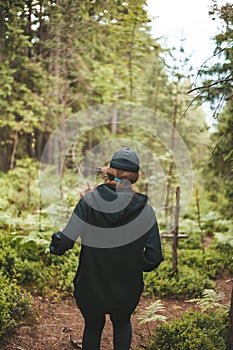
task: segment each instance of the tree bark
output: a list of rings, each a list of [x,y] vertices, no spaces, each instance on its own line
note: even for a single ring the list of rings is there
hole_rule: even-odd
[[[173,232],[174,237],[173,235],[172,254],[172,263],[173,271],[176,273],[178,273],[178,256],[177,252],[178,246],[178,240],[179,224],[179,220],[180,202],[180,188],[181,187],[177,186],[176,191],[176,198],[175,217],[175,226]]]
[[[173,171],[174,165],[173,155],[172,153],[171,156],[169,167],[168,178],[166,189],[165,209],[165,216],[166,224],[168,224],[168,217],[171,212],[170,203],[170,197],[172,186]],[[179,89],[177,85],[176,91],[174,108],[173,115],[173,121],[172,125],[173,125],[171,137],[171,152],[173,153],[175,148],[175,131],[177,123],[178,106],[179,102]]]
[[[10,165],[10,169],[11,171],[14,167],[16,153],[17,149],[18,141],[18,134],[17,131],[15,135],[11,135],[11,137],[14,141],[13,151],[12,152]]]
[[[112,134],[116,134],[117,132],[117,125],[118,117],[118,113],[117,109],[113,107],[112,117],[111,122],[111,130]]]
[[[129,48],[130,46],[129,55],[128,67],[129,73],[129,91],[130,101],[134,100],[133,99],[133,87],[134,89],[133,82],[133,69],[132,65],[133,51],[133,47],[135,36],[135,32],[137,24],[137,16],[134,22],[131,34],[131,38]]]
[[[226,350],[233,350],[233,288],[232,286],[231,301],[229,315],[229,319],[228,332],[227,337]]]
[[[0,4],[0,62],[4,61],[3,60],[3,58],[5,47],[5,22],[4,9],[2,4]]]
[[[204,240],[204,234],[203,229],[201,223],[200,207],[199,203],[198,188],[196,188],[196,203],[197,209],[198,221],[198,225],[200,229],[201,233],[201,241],[203,255],[205,253]]]
[[[29,38],[30,43],[32,43],[33,36],[32,33],[32,17],[33,13],[32,4],[32,0],[28,0],[27,2],[28,10],[28,21],[26,30],[26,34],[30,37]],[[32,56],[32,50],[30,45],[28,48],[28,57],[31,58]]]

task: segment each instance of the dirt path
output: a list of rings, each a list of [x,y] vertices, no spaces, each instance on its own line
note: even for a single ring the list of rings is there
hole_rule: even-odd
[[[10,334],[5,338],[5,342],[1,346],[1,350],[68,350],[81,349],[81,342],[83,329],[84,325],[82,316],[73,299],[69,299],[57,301],[53,301],[39,297],[34,298],[35,319],[28,320],[27,324],[21,326],[11,336]],[[147,325],[140,325],[137,317],[144,308],[156,299],[141,298],[136,314],[132,316],[133,330],[133,339],[131,349],[144,349],[148,340],[149,332],[155,328],[156,323],[150,322],[150,331]],[[167,317],[175,316],[179,316],[188,308],[193,308],[194,305],[181,301],[170,299],[163,299],[162,302],[165,307],[165,313]],[[102,335],[101,350],[112,350],[112,330],[111,323],[107,315],[106,324]],[[225,282],[227,278],[221,278],[216,283],[217,289],[225,294],[223,302],[227,302],[230,300],[231,284]]]

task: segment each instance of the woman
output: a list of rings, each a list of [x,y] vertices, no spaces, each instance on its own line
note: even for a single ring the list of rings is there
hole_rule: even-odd
[[[107,178],[106,183],[98,186],[92,191],[81,198],[64,230],[53,235],[50,250],[53,254],[61,255],[68,249],[72,248],[77,237],[81,237],[81,248],[79,266],[74,281],[74,295],[78,306],[81,311],[85,321],[85,326],[82,345],[83,350],[95,350],[100,349],[100,341],[105,322],[105,315],[109,313],[113,328],[113,341],[115,350],[129,350],[132,336],[132,330],[130,318],[138,303],[143,289],[143,271],[148,272],[156,268],[163,260],[159,231],[154,211],[147,203],[148,197],[142,194],[134,192],[132,186],[139,178],[139,159],[136,152],[128,148],[123,148],[114,153],[107,171]]]

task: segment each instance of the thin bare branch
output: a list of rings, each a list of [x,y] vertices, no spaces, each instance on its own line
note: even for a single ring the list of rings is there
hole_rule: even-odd
[[[219,84],[225,82],[223,83],[231,81],[233,82],[233,77],[229,78],[227,78],[231,76],[230,74],[228,77],[214,82],[208,85],[205,85],[197,87],[192,89],[187,92],[188,94],[202,89],[207,90],[212,87]]]
[[[214,147],[211,152],[212,155],[210,159],[212,158],[215,152],[219,145],[226,137],[233,129],[233,125],[231,125],[222,136]]]
[[[231,94],[227,97],[226,96],[225,100],[228,101],[233,98],[233,93]]]

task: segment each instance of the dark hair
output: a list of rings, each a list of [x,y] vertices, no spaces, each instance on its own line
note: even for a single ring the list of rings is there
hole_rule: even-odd
[[[130,184],[133,184],[138,180],[139,176],[139,172],[134,172],[122,170],[116,169],[117,168],[108,167],[106,170],[106,178],[105,182],[109,184],[115,184],[118,182],[113,178],[118,178],[122,180],[122,179],[126,179],[132,183]]]
[[[113,179],[116,178],[123,180],[124,179],[128,180],[132,184],[136,183],[140,175],[140,172],[134,172],[116,169],[117,168],[107,167],[103,167],[99,168],[99,175],[100,173],[103,175],[106,184],[114,184],[115,186],[119,182]],[[95,189],[98,185],[98,184],[91,186],[88,183],[88,187],[85,191],[81,192],[80,197],[83,197],[86,193],[90,192]]]

